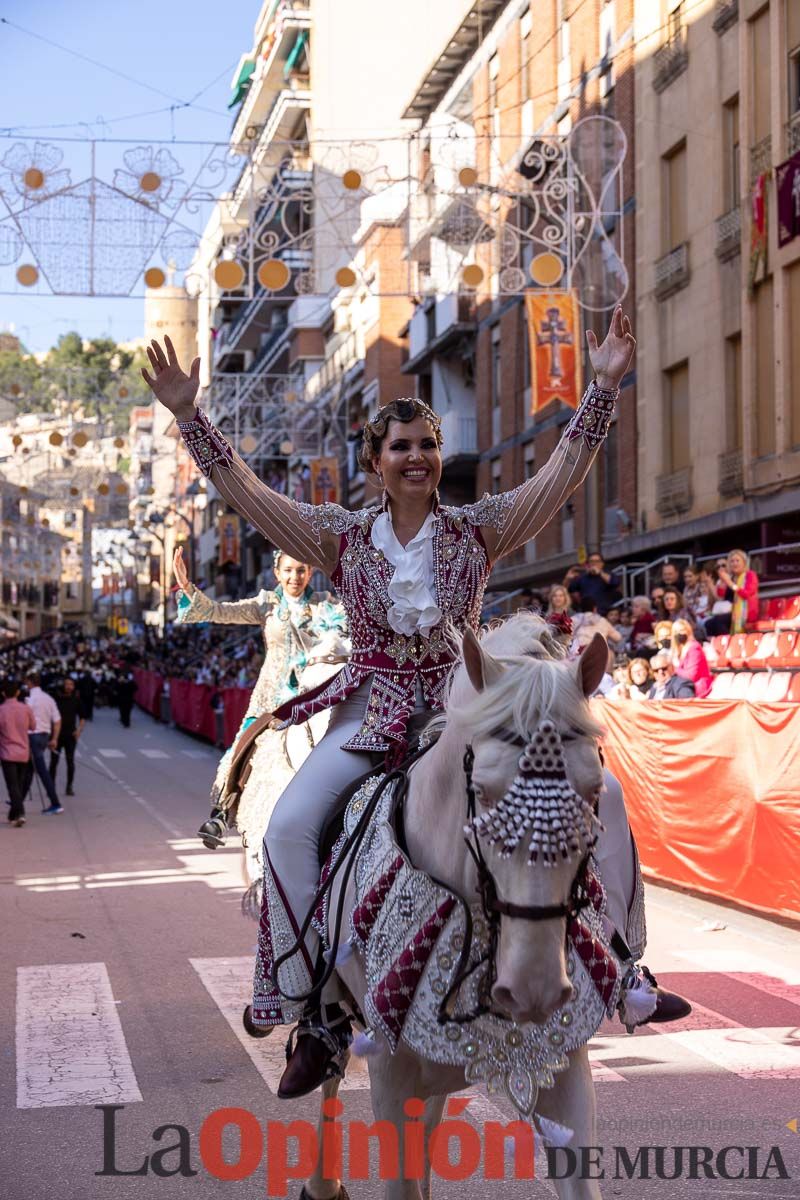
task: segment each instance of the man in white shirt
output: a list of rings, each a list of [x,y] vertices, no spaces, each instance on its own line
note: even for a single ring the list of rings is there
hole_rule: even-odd
[[[29,694],[26,702],[33,712],[35,721],[35,728],[29,735],[32,764],[44,787],[50,801],[50,806],[44,810],[46,814],[51,814],[63,812],[45,757],[45,749],[55,750],[58,744],[61,722],[59,710],[53,698],[40,687],[40,677],[36,672],[28,676],[27,683]]]

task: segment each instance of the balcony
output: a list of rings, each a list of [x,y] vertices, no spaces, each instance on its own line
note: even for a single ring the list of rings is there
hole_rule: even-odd
[[[750,148],[750,181],[752,185],[760,175],[771,172],[772,163],[772,151],[771,136],[767,135]]]
[[[409,359],[402,367],[404,373],[415,374],[429,370],[431,362],[437,355],[452,353],[465,337],[473,335],[477,329],[475,297],[452,292],[428,301],[417,309],[411,320],[409,328]]]
[[[687,512],[691,509],[693,501],[692,486],[692,468],[688,467],[672,473],[656,477],[656,511],[663,517],[673,517]]]
[[[653,86],[656,93],[661,93],[688,68],[688,47],[687,32],[684,25],[673,32],[663,46],[658,49],[654,56],[654,65]]]
[[[456,459],[477,461],[477,417],[469,415],[463,415],[454,409],[443,413],[441,418],[443,443],[442,452],[443,465],[450,465]]]
[[[739,14],[739,5],[738,0],[717,0],[714,17],[712,23],[712,27],[716,33],[720,36],[730,28],[737,23]]]
[[[718,484],[720,496],[725,497],[731,497],[740,496],[743,491],[743,457],[741,449],[720,453],[718,460],[719,477]]]
[[[683,243],[655,262],[655,294],[658,300],[664,300],[687,285],[690,278],[690,272],[688,258],[688,243]]]
[[[715,223],[715,253],[720,261],[727,261],[741,252],[741,209],[738,205],[717,219]]]
[[[786,148],[787,156],[791,156],[800,150],[800,111],[794,113],[786,125]]]

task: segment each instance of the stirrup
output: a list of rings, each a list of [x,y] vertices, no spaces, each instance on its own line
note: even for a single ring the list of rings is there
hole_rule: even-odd
[[[259,1026],[254,1023],[252,1017],[252,1005],[247,1005],[243,1011],[242,1020],[243,1027],[248,1035],[253,1038],[262,1039],[267,1037],[273,1032],[274,1026]]]
[[[224,811],[214,807],[207,821],[203,823],[198,831],[198,835],[206,848],[214,850],[225,845],[226,836],[229,830]]]

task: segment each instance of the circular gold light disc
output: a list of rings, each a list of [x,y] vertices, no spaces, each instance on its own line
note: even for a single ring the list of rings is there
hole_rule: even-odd
[[[69,494],[72,496],[77,496],[79,493],[79,489],[76,487],[72,486],[69,490]]]
[[[127,387],[122,386],[119,390],[118,394],[120,398],[125,399],[129,395],[129,391]]]
[[[158,267],[151,267],[145,273],[144,279],[145,283],[148,288],[156,289],[162,287],[165,282],[166,277],[164,271]]]
[[[123,482],[117,485],[115,490],[117,495],[126,495],[128,490],[126,485]]]
[[[119,449],[124,447],[124,439],[121,437],[116,437],[113,443],[114,447]]]
[[[362,184],[362,176],[356,169],[348,169],[342,177],[342,182],[345,188],[349,190],[358,190]]]
[[[155,192],[161,186],[161,177],[155,172],[150,171],[144,173],[140,179],[140,186],[143,191],[149,193]]]
[[[14,435],[12,438],[12,444],[15,446],[20,446],[22,443],[22,437],[19,435]]]
[[[225,290],[231,290],[239,287],[243,284],[245,277],[245,272],[242,266],[238,262],[226,260],[218,263],[214,271],[214,278],[219,287]]]
[[[16,273],[16,277],[19,283],[24,286],[33,286],[37,281],[39,276],[38,269],[34,266],[30,264],[23,264],[18,269]]]
[[[477,264],[469,264],[464,269],[462,273],[463,282],[469,287],[478,287],[484,278],[484,273],[482,268]]]
[[[88,442],[88,435],[82,431],[78,431],[73,437],[73,444],[79,448],[84,447]]]
[[[554,286],[562,277],[564,269],[563,263],[560,257],[551,251],[546,251],[535,256],[530,265],[530,275],[534,282],[541,286]]]
[[[337,285],[341,288],[347,288],[353,286],[356,280],[355,272],[349,267],[342,267],[337,272],[335,277]]]
[[[17,396],[21,394],[21,387],[17,384],[11,384],[10,391],[13,396]]]
[[[472,187],[477,183],[478,176],[476,170],[472,167],[463,167],[459,172],[458,177],[460,185],[465,188]]]
[[[275,291],[283,289],[288,283],[290,279],[290,272],[285,263],[277,259],[270,259],[261,264],[257,272],[258,281],[265,289]]]
[[[257,439],[251,434],[245,434],[240,440],[240,448],[243,453],[248,454],[253,453],[257,447]]]
[[[108,483],[102,483],[98,486],[97,490],[100,495],[105,496],[109,494],[110,489]]]
[[[64,439],[61,433],[54,431],[49,436],[49,443],[54,446],[59,446],[63,443]]]

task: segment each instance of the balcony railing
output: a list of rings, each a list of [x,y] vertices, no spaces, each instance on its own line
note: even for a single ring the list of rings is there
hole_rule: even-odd
[[[719,454],[719,478],[718,485],[720,496],[728,497],[741,495],[743,490],[743,456],[741,450],[734,450]]]
[[[656,52],[654,56],[654,66],[653,87],[658,94],[665,89],[688,68],[688,44],[686,27],[682,26],[671,34],[668,40]]]
[[[672,473],[658,476],[656,480],[656,510],[663,517],[677,516],[690,510],[693,502],[692,485],[692,468],[688,467]]]
[[[442,414],[442,429],[443,443],[442,454],[443,460],[446,464],[452,459],[466,455],[477,455],[477,419],[473,416],[463,415],[454,411],[447,411]]]
[[[750,148],[750,179],[751,185],[760,175],[770,172],[772,165],[772,151],[771,136],[767,135]]]
[[[688,243],[683,243],[655,263],[655,294],[658,299],[665,299],[688,284],[690,276],[688,257]]]
[[[739,9],[739,5],[738,0],[717,0],[714,17],[712,23],[712,27],[716,33],[720,36],[738,21]]]
[[[800,149],[800,111],[797,111],[786,124],[786,148],[788,157],[794,154]]]
[[[741,252],[741,207],[737,206],[718,218],[715,223],[715,252],[720,261],[726,261]]]

